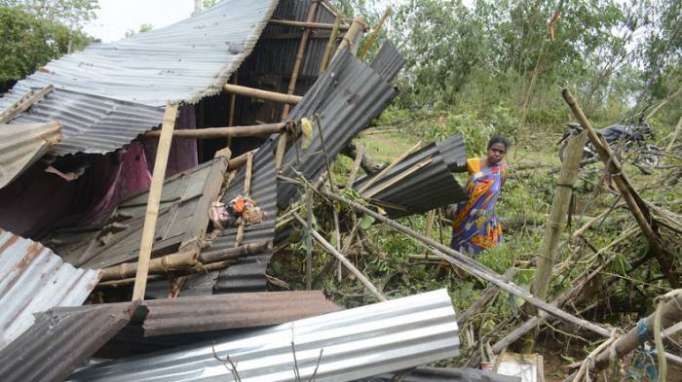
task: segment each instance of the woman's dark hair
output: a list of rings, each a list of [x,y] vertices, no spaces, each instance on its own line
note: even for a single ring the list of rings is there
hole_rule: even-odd
[[[503,144],[505,148],[505,150],[508,150],[511,145],[510,141],[506,138],[501,135],[493,135],[488,142],[487,147],[488,151],[494,144],[499,143]]]

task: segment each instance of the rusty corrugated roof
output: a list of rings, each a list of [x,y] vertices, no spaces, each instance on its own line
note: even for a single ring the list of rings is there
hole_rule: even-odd
[[[96,271],[76,268],[65,262],[53,252],[39,243],[15,235],[0,228],[0,349],[6,346],[33,324],[34,320],[33,314],[58,306],[80,306],[98,283],[98,275]]]
[[[36,315],[36,321],[29,329],[7,347],[0,351],[0,375],[3,382],[47,382],[62,381],[118,332],[127,325],[135,311],[137,303],[94,305],[75,308],[58,308]]]
[[[184,297],[173,299],[148,300],[143,303],[148,308],[148,314],[144,321],[143,328],[145,337],[173,334],[203,332],[242,328],[249,328],[273,325],[339,310],[339,307],[327,300],[321,291],[293,291],[291,292],[269,292],[241,293],[207,296]]]
[[[19,125],[14,125],[0,124],[0,189],[8,184],[17,176],[43,156],[50,148],[61,140],[61,134],[60,125],[56,122],[50,122],[46,123],[35,123]]]

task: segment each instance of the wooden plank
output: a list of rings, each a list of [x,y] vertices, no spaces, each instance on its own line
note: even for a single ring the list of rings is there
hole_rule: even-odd
[[[161,197],[168,159],[170,149],[178,111],[178,104],[168,104],[166,108],[164,115],[161,132],[161,136],[159,140],[155,161],[142,234],[140,248],[138,263],[133,293],[133,301],[144,299],[151,254],[153,247]]]
[[[33,105],[41,100],[48,94],[54,90],[53,85],[48,85],[37,91],[31,91],[25,95],[1,113],[0,114],[0,123],[4,124],[9,122],[23,112],[29,109]]]

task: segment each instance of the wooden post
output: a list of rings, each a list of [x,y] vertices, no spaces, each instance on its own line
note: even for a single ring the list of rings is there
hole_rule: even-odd
[[[376,41],[382,29],[384,24],[387,19],[392,13],[392,9],[389,5],[386,9],[383,15],[374,28],[360,51],[357,56],[361,60],[365,58],[369,51]]]
[[[331,32],[320,64],[320,69],[319,73],[321,74],[325,72],[328,67],[330,61],[331,55],[334,50],[336,43],[337,38],[341,21],[341,16],[337,15],[335,20],[334,27]]]
[[[660,265],[662,271],[671,286],[675,287],[679,285],[673,261],[674,255],[663,246],[661,239],[654,227],[655,222],[652,217],[645,202],[640,197],[634,189],[626,176],[618,159],[614,156],[609,148],[597,134],[592,127],[590,122],[585,115],[580,107],[567,89],[562,89],[562,95],[595,148],[600,158],[605,164],[608,172],[649,243],[651,249]]]
[[[138,263],[133,293],[133,301],[144,299],[149,266],[152,251],[155,237],[156,223],[158,218],[159,208],[165,176],[169,152],[171,146],[172,138],[178,112],[178,104],[168,104],[166,108],[163,119],[160,138],[158,144],[153,173],[148,199],[147,206],[141,239]]]
[[[551,280],[553,266],[557,257],[557,252],[562,226],[565,222],[572,194],[572,188],[577,178],[583,153],[583,148],[586,142],[586,135],[582,133],[576,137],[570,139],[567,148],[567,156],[562,165],[556,188],[549,218],[546,224],[544,235],[539,254],[536,258],[537,268],[532,289],[535,296],[541,299],[546,299]]]
[[[312,229],[312,235],[326,251],[334,256],[346,266],[358,279],[375,297],[381,301],[387,301],[386,297],[370,282],[364,274],[360,271],[342,254],[321,235],[316,231]],[[299,215],[294,215],[301,225],[305,225],[305,222]]]
[[[234,126],[235,121],[236,101],[236,93],[230,93],[229,98],[229,107],[228,126]],[[236,69],[233,75],[233,79],[232,83],[236,85],[238,84],[238,72]],[[232,141],[232,136],[228,136],[226,144],[227,144],[228,149],[231,145]]]
[[[253,152],[248,152],[246,158],[246,164],[244,186],[243,192],[245,197],[249,198],[250,196],[252,179],[253,165]],[[243,217],[238,227],[234,247],[240,247],[243,240],[245,227],[245,223]]]
[[[290,80],[288,85],[287,94],[291,95],[294,93],[298,77],[304,60],[304,56],[311,29],[306,29],[303,33],[299,44]],[[275,161],[276,161],[276,169],[279,171],[282,167],[284,155],[287,145],[287,134],[281,134],[278,138]],[[307,17],[307,22],[313,22],[315,18],[319,1],[320,0],[313,0],[310,5]],[[285,120],[289,114],[290,108],[290,104],[285,104],[282,112],[281,119]]]
[[[303,97],[293,95],[253,88],[245,86],[232,84],[225,84],[224,88],[228,93],[257,98],[269,101],[290,104],[297,104]]]

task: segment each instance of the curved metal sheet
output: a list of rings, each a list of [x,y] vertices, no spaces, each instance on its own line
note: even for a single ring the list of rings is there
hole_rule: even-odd
[[[27,124],[19,126],[0,124],[0,188],[2,188],[11,182],[15,178],[44,155],[52,146],[60,141],[62,137],[59,124],[55,122],[45,123]]]

